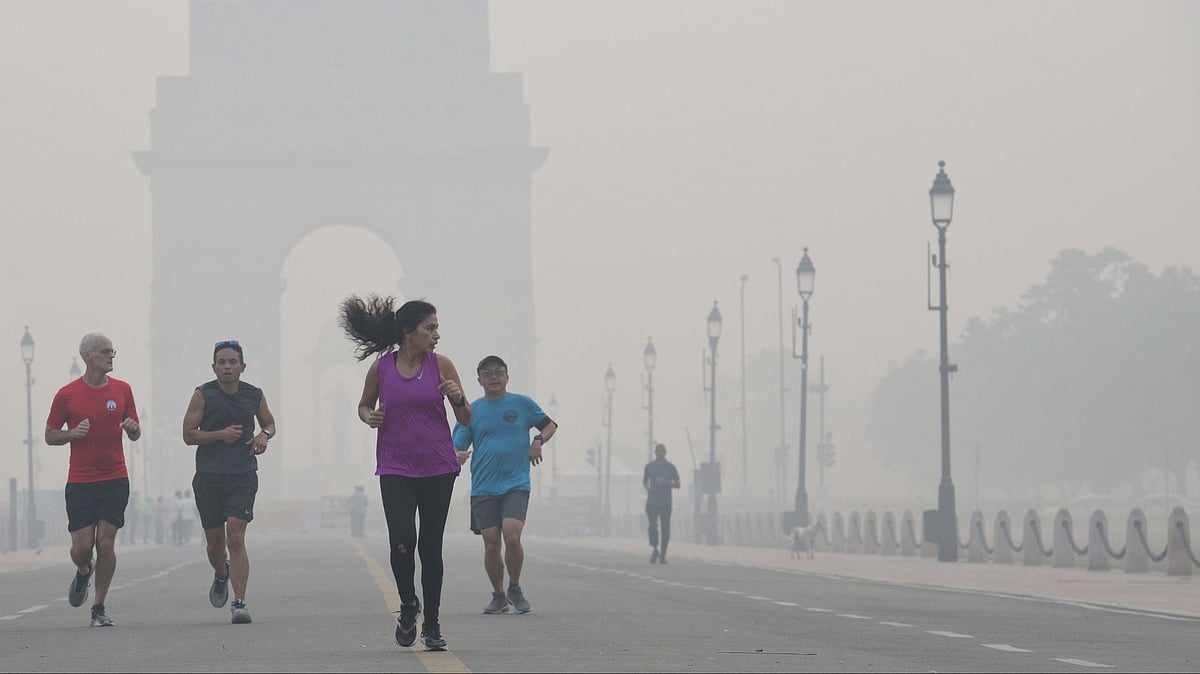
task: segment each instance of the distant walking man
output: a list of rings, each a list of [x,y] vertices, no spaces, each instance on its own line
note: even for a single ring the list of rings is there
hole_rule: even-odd
[[[469,425],[457,424],[452,437],[461,462],[471,461],[471,508],[472,530],[483,536],[485,569],[493,588],[491,601],[482,611],[486,614],[506,613],[511,602],[518,614],[532,611],[520,585],[524,556],[521,540],[530,496],[530,467],[541,463],[543,445],[553,437],[558,427],[530,397],[507,392],[508,374],[506,363],[498,356],[488,355],[477,366],[478,381],[484,390],[484,396],[471,403],[472,416]],[[506,566],[510,583],[505,593],[503,584]],[[531,440],[528,433],[532,427],[538,431]]]
[[[115,544],[118,530],[124,525],[130,489],[121,433],[134,442],[141,436],[141,430],[131,387],[125,382],[109,376],[116,354],[111,341],[101,333],[89,333],[82,338],[79,351],[86,367],[85,373],[59,390],[53,400],[46,425],[45,442],[52,447],[70,443],[69,473],[64,491],[71,543],[70,555],[77,569],[67,594],[70,605],[78,608],[86,601],[94,573],[96,582],[95,600],[91,612],[91,626],[113,626],[115,622],[107,615],[104,603],[116,567]]]
[[[212,369],[217,378],[198,387],[193,394],[183,420],[183,439],[186,444],[196,446],[196,472],[192,485],[207,544],[207,557],[216,573],[208,595],[212,606],[220,608],[228,601],[229,583],[233,585],[234,599],[231,605],[231,622],[235,624],[251,623],[251,619],[245,601],[250,565],[245,546],[245,531],[252,518],[258,485],[256,456],[266,452],[268,441],[276,435],[275,423],[262,390],[240,380],[246,366],[241,345],[235,340],[215,342]],[[260,430],[254,430],[256,419]]]
[[[649,520],[648,525],[649,543],[653,550],[649,562],[667,564],[666,553],[670,535],[670,519],[672,507],[672,489],[680,488],[680,480],[676,466],[665,459],[667,451],[665,445],[658,443],[655,448],[655,460],[644,466],[643,485],[647,491],[646,512]],[[660,520],[661,522],[661,545],[659,538]]]

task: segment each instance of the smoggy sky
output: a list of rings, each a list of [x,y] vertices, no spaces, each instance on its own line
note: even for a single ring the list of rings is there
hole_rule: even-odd
[[[642,350],[649,335],[657,348],[655,427],[682,470],[690,470],[684,427],[689,427],[697,452],[707,454],[707,406],[700,391],[706,317],[715,299],[725,316],[717,386],[738,386],[740,276],[745,274],[746,357],[776,357],[779,337],[776,256],[782,260],[785,312],[797,301],[794,268],[806,246],[816,267],[811,356],[824,356],[831,387],[827,420],[840,449],[831,489],[849,496],[935,489],[937,475],[895,476],[880,468],[862,437],[869,394],[888,368],[916,350],[937,350],[937,314],[926,309],[926,243],[937,243],[926,194],[942,159],[958,193],[949,236],[951,338],[969,318],[1016,305],[1061,249],[1118,247],[1156,271],[1169,264],[1200,269],[1196,214],[1200,209],[1200,4],[1184,2],[767,2],[502,0],[490,3],[492,71],[523,73],[534,144],[550,147],[549,159],[533,176],[532,213],[538,373],[513,372],[511,388],[559,401],[561,467],[582,462],[583,449],[602,436],[603,373],[611,361],[616,375],[613,445],[644,448],[646,415],[641,406]],[[37,341],[32,428],[40,439],[50,399],[66,377],[81,334],[104,330],[120,350],[116,374],[149,400],[150,191],[129,153],[148,148],[156,76],[188,74],[188,5],[176,0],[85,2],[11,0],[0,5],[0,89],[4,96],[0,170],[4,240],[0,253],[1,334],[10,345],[0,363],[4,461],[0,476],[25,478],[25,404],[19,342],[26,324]],[[372,245],[368,234],[331,228],[301,243],[281,271],[291,288],[304,288],[304,269],[325,264],[337,283],[310,284],[311,306],[331,306],[325,317],[285,308],[284,364],[300,362],[337,298],[358,290],[403,292],[366,265],[337,264]],[[40,488],[65,481],[65,448],[45,448],[38,439]],[[718,452],[740,457],[739,412],[719,408]],[[286,412],[303,413],[308,398],[267,391],[281,409],[281,440],[287,433]],[[443,333],[454,333],[454,308],[438,302]],[[475,354],[448,353],[468,376],[469,391]],[[791,393],[788,433],[794,459],[797,395]],[[207,354],[178,354],[197,361],[197,384],[208,376]],[[161,413],[174,430],[187,400]],[[181,306],[179,320],[205,323]]]

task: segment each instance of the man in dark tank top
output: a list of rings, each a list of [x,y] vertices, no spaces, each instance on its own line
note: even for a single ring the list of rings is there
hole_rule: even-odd
[[[192,485],[207,544],[207,556],[215,574],[209,593],[210,604],[222,608],[229,599],[229,584],[233,585],[234,599],[231,608],[231,622],[235,624],[251,623],[245,600],[250,567],[245,545],[245,529],[252,518],[258,485],[256,456],[266,451],[269,441],[276,433],[275,422],[261,389],[240,380],[246,366],[241,345],[235,339],[215,343],[212,369],[217,378],[198,387],[193,394],[183,421],[183,437],[186,444],[196,446],[196,472]]]

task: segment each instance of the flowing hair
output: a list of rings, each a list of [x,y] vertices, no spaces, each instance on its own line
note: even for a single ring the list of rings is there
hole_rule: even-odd
[[[391,351],[402,343],[404,336],[414,331],[425,318],[436,313],[436,307],[422,299],[405,302],[398,310],[394,309],[396,298],[370,294],[365,299],[353,294],[340,304],[338,322],[349,339],[355,343],[355,356],[360,362],[376,354],[382,355]]]

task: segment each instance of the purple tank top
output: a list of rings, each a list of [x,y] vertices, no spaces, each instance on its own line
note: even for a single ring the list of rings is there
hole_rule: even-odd
[[[377,435],[377,475],[397,475],[420,478],[459,472],[460,468],[452,442],[443,396],[439,390],[440,372],[436,354],[430,352],[426,355],[416,376],[409,378],[402,375],[396,370],[395,353],[385,355],[376,361],[379,385],[379,400],[384,412],[384,418]]]

